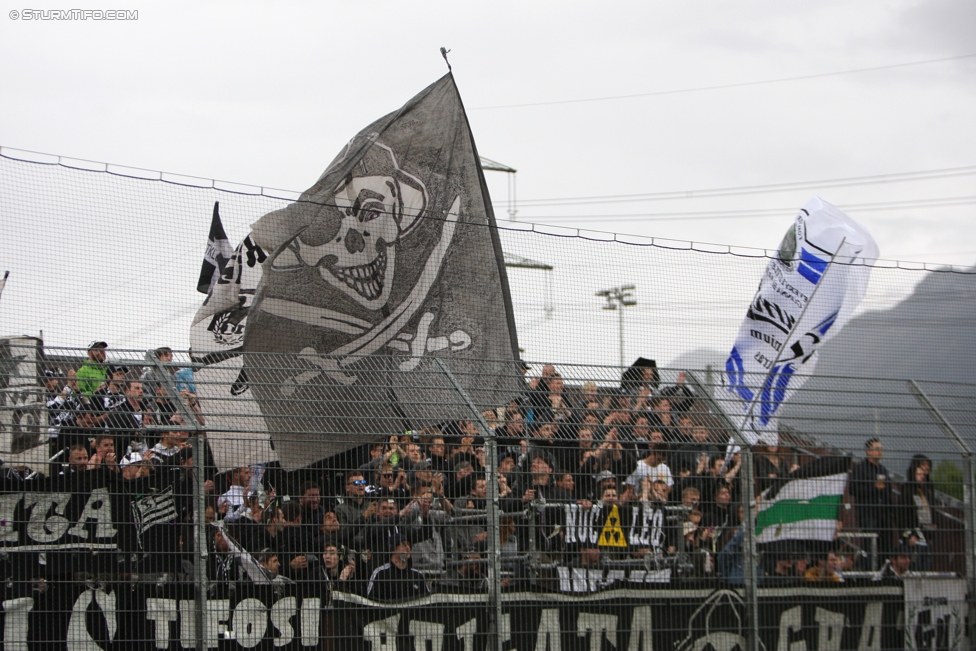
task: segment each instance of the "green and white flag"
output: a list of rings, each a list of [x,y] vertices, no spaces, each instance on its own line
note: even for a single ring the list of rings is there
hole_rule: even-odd
[[[759,503],[756,521],[756,543],[765,544],[788,540],[808,540],[833,541],[836,530],[836,525],[848,475],[850,457],[831,457],[818,459],[798,469],[765,491]]]

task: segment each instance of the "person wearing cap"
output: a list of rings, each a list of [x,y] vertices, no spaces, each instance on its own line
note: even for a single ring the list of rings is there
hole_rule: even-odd
[[[130,480],[148,477],[150,473],[150,467],[151,453],[147,452],[147,456],[144,457],[140,452],[130,452],[122,458],[120,463],[123,479]]]
[[[107,343],[103,341],[93,341],[89,346],[87,351],[88,359],[77,371],[78,387],[84,395],[91,396],[107,379],[107,369],[105,365]]]
[[[431,487],[433,482],[433,475],[430,462],[425,459],[412,464],[407,476],[408,485],[411,497],[416,498]]]
[[[390,561],[376,569],[371,575],[368,583],[366,597],[377,601],[388,602],[394,602],[403,601],[424,596],[430,593],[422,573],[410,567],[410,563],[412,547],[410,541],[401,536],[396,536],[391,547]]]
[[[594,476],[594,482],[596,491],[595,495],[595,499],[598,499],[603,494],[603,490],[608,486],[617,487],[617,478],[615,474],[608,470],[603,470]]]

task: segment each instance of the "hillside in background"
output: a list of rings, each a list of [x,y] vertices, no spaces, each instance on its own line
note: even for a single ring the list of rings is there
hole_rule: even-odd
[[[816,434],[836,446],[860,452],[867,437],[879,436],[891,450],[905,451],[891,467],[898,470],[912,451],[938,456],[956,456],[957,452],[908,390],[906,380],[915,379],[957,431],[976,447],[976,423],[972,419],[972,385],[976,385],[976,273],[930,273],[905,300],[887,310],[867,312],[853,319],[823,350],[814,376],[783,410],[783,422],[799,430]]]
[[[976,422],[972,421],[972,385],[976,385],[976,273],[929,273],[907,298],[889,309],[867,312],[855,318],[821,351],[815,374],[782,410],[782,423],[844,449],[859,451],[865,439],[877,435],[888,441],[890,449],[922,451],[928,454],[955,456],[955,451],[906,387],[908,378],[918,382],[954,427],[976,447]],[[714,381],[718,381],[728,352],[698,348],[675,358],[670,367],[703,369],[711,364]],[[962,383],[970,387],[952,386]]]

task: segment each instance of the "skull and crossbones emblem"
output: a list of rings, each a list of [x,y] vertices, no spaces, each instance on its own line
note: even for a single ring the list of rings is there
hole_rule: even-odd
[[[361,176],[348,175],[334,192],[334,204],[319,212],[315,220],[299,234],[278,257],[274,265],[276,269],[316,267],[324,280],[364,307],[375,310],[387,304],[396,264],[396,243],[412,231],[424,215],[428,202],[427,192],[423,182],[398,167],[394,153],[386,146],[376,142],[357,166]]]
[[[265,299],[261,309],[279,316],[360,336],[321,358],[313,348],[302,349],[301,357],[320,370],[303,373],[291,379],[292,384],[304,384],[323,372],[341,384],[355,383],[356,377],[342,371],[358,356],[367,355],[385,346],[410,355],[400,364],[401,370],[413,370],[425,354],[441,350],[458,351],[471,346],[471,337],[459,329],[446,336],[436,336],[429,331],[435,314],[426,311],[421,317],[415,334],[402,329],[419,311],[439,271],[454,234],[460,211],[460,196],[456,197],[445,215],[439,241],[435,242],[417,282],[407,297],[396,306],[388,306],[391,288],[395,276],[397,247],[420,223],[429,209],[429,198],[424,182],[398,167],[394,151],[375,141],[370,149],[338,186],[329,205],[323,207],[310,224],[301,230],[280,251],[271,264],[275,271],[293,271],[314,267],[325,281],[364,308],[375,311],[385,308],[383,318],[378,325],[332,309],[311,307],[279,299]]]

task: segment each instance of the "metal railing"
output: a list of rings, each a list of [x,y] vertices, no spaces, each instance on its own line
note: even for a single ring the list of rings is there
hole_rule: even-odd
[[[258,399],[308,367],[294,357],[278,356],[216,373],[178,353],[168,362],[153,354],[115,353],[108,365],[127,368],[95,394],[76,390],[66,372],[81,365],[78,352],[38,348],[33,370],[4,376],[0,409],[6,474],[0,495],[0,563],[7,575],[5,644],[153,644],[156,648],[271,647],[383,648],[389,645],[479,644],[489,648],[599,648],[601,638],[618,649],[667,644],[681,650],[726,644],[759,649],[803,639],[809,649],[913,647],[915,638],[959,645],[973,593],[973,480],[968,427],[976,408],[960,411],[959,396],[976,397],[976,387],[843,379],[871,386],[863,395],[902,393],[881,437],[886,459],[928,460],[926,475],[954,468],[961,501],[890,472],[867,483],[881,485],[889,502],[872,506],[860,500],[863,440],[849,441],[866,423],[849,422],[847,440],[836,434],[846,414],[829,404],[832,392],[801,394],[804,402],[827,404],[790,420],[780,437],[787,451],[749,444],[722,410],[719,386],[706,385],[697,372],[660,369],[661,384],[647,392],[623,393],[614,386],[621,369],[579,366],[566,371],[597,385],[569,384],[559,401],[532,388],[476,405],[453,370],[436,364],[419,377],[376,366],[357,371],[368,382],[363,391],[283,393],[272,411]],[[379,386],[394,386],[405,401],[428,395],[430,418],[421,423],[419,403],[397,410]],[[234,394],[224,378],[252,368],[248,390]],[[359,420],[356,432],[317,429]],[[669,397],[668,423],[654,399]],[[303,463],[292,462],[303,445],[308,451]],[[951,418],[938,406],[952,397]],[[802,520],[806,535],[787,533]],[[290,449],[275,458],[282,440]]]

